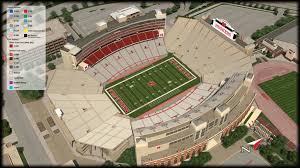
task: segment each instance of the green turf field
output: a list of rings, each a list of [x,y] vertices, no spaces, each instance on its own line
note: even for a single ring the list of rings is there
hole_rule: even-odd
[[[273,78],[274,79],[262,83],[260,86],[272,99],[276,104],[280,106],[282,110],[286,112],[296,123],[297,121],[297,117],[296,112],[297,102],[296,97],[297,99],[297,72],[294,71],[287,74],[281,76],[277,76]]]
[[[105,89],[106,94],[107,94],[117,107],[123,114],[127,114],[132,117],[136,117],[176,95],[193,86],[200,82],[200,78],[184,66],[181,62],[174,57],[167,57],[149,66],[144,69],[118,80],[111,83],[106,86]]]

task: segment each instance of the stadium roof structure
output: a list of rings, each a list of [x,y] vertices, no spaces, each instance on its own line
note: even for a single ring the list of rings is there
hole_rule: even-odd
[[[117,19],[117,17],[124,16],[126,17],[133,14],[137,13],[141,13],[141,11],[134,5],[130,6],[129,7],[118,10],[117,11],[110,14],[111,17],[115,19]]]
[[[56,108],[60,108],[63,112],[62,119],[73,137],[76,141],[97,146],[108,149],[113,149],[132,135],[130,119],[125,116],[120,115],[118,110],[105,94],[101,94],[98,82],[87,74],[82,71],[66,70],[57,69],[48,73],[47,94]]]

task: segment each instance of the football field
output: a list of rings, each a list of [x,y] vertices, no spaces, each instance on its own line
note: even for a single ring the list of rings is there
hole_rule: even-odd
[[[187,89],[199,83],[200,81],[199,77],[197,76],[187,68],[178,60],[174,57],[167,57],[149,66],[144,69],[118,80],[111,83],[106,86],[105,91],[110,98],[121,112],[128,115],[132,117],[136,117],[156,106],[177,95]]]
[[[272,99],[281,109],[287,113],[289,117],[291,117],[296,123],[297,121],[297,110],[296,112],[297,104],[297,72],[294,71],[284,75],[275,77],[271,80],[262,83],[260,86]]]

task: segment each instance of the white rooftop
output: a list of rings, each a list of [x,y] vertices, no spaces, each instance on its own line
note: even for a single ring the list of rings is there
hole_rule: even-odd
[[[142,12],[134,5],[130,6],[129,7],[118,10],[117,11],[110,14],[110,16],[114,18],[115,20],[117,17],[124,16],[122,17],[127,16],[138,12]]]
[[[107,24],[106,21],[100,21],[95,24],[98,26],[102,26]]]
[[[78,47],[69,43],[68,43],[63,46],[70,51],[68,52],[72,54],[72,55],[76,55],[77,53],[81,51],[82,50]]]

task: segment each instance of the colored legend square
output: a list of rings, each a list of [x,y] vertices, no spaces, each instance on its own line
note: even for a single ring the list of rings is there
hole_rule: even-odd
[[[15,88],[13,86],[9,86],[9,90],[13,90]]]
[[[11,9],[10,8],[9,13],[13,13],[13,9]]]
[[[25,8],[24,13],[28,13],[28,10],[26,9]]]
[[[13,48],[13,44],[11,44],[10,43],[9,48]]]
[[[26,33],[28,32],[28,28],[24,28],[23,32],[24,30],[24,33]]]
[[[13,69],[13,65],[10,65],[9,68],[12,69]]]
[[[9,37],[13,37],[14,34],[11,32],[9,32]]]
[[[13,56],[13,53],[9,53],[9,56]]]
[[[9,57],[9,60],[13,60],[13,57]]]
[[[24,18],[27,18],[27,15],[25,13]]]
[[[27,34],[24,34],[24,37],[27,37]]]
[[[13,81],[9,81],[10,86],[12,83],[13,85]]]

